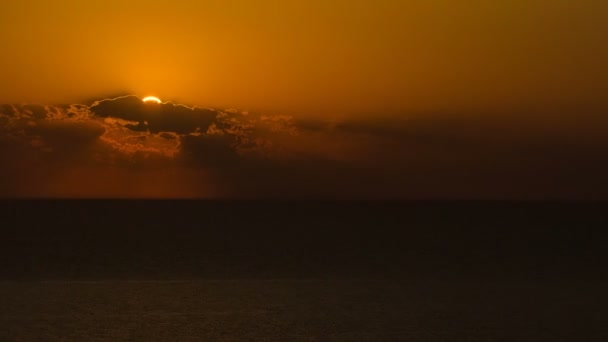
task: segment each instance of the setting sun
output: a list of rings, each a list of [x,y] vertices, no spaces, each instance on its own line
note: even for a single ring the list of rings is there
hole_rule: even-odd
[[[153,96],[148,96],[142,99],[143,102],[147,103],[151,102],[159,104],[163,102],[158,98]]]

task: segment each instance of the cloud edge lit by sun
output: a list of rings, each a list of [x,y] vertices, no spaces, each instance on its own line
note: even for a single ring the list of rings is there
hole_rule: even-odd
[[[142,101],[145,103],[152,103],[161,104],[162,102],[158,97],[152,96],[147,96],[142,99]]]

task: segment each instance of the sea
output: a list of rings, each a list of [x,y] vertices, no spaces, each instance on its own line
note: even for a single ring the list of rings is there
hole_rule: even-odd
[[[608,201],[509,201],[219,200],[9,199],[0,201],[0,341],[558,341],[608,341]]]

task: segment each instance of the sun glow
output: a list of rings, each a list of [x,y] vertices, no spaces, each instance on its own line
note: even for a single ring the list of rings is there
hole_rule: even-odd
[[[151,102],[159,104],[163,102],[158,98],[154,96],[148,96],[144,98],[141,100],[145,103],[149,103]]]

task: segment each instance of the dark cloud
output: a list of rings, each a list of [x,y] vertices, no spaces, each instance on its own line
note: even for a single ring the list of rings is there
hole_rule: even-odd
[[[15,112],[13,105],[5,104],[1,105],[0,106],[0,114],[1,114],[5,116],[14,116]]]
[[[179,136],[175,133],[165,132],[163,132],[159,134],[159,136],[165,139],[174,140],[174,139],[178,139]]]
[[[240,163],[241,161],[240,157],[233,146],[234,141],[230,136],[224,135],[190,135],[182,137],[181,145],[181,152],[184,159],[196,165],[224,168],[230,168]]]
[[[57,120],[51,121],[40,121],[33,125],[27,127],[28,134],[40,137],[52,146],[69,146],[72,148],[76,148],[81,145],[90,143],[96,140],[105,132],[105,128],[100,124],[93,122],[82,122],[78,121],[74,122]]]
[[[206,131],[209,126],[214,120],[218,113],[214,110],[193,107],[189,107],[172,103],[144,103],[141,98],[134,96],[125,96],[117,98],[99,101],[90,106],[91,112],[100,117],[115,117],[135,122],[137,123],[129,126],[130,129],[139,131],[148,130],[153,133],[166,132],[174,132],[180,134],[185,134],[197,131]]]
[[[603,181],[608,170],[608,138],[605,134],[608,124],[602,116],[579,116],[577,120],[557,120],[548,115],[469,115],[461,113],[429,115],[403,115],[395,118],[337,121],[304,120],[282,115],[269,115],[231,110],[193,108],[172,103],[144,104],[136,95],[97,101],[92,106],[80,105],[43,106],[35,105],[0,105],[0,196],[34,195],[97,196],[245,197],[350,198],[591,198],[608,196],[608,185]]]
[[[42,119],[46,118],[47,114],[47,110],[46,110],[45,106],[39,105],[26,105],[22,106],[22,112],[28,113],[32,119]]]

